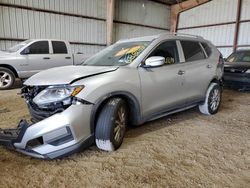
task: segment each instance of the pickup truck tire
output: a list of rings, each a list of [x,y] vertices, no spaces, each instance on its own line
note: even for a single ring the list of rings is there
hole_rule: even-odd
[[[10,70],[6,68],[0,67],[0,90],[10,89],[14,84],[15,80],[15,76],[13,72]]]
[[[215,83],[211,83],[208,88],[206,93],[206,97],[205,102],[201,105],[199,105],[199,109],[201,113],[208,115],[212,115],[217,113],[221,102],[221,96],[222,90],[219,84]]]
[[[123,141],[128,121],[128,109],[126,103],[123,99],[119,98],[112,98],[104,105],[100,112],[97,122],[95,133],[95,141],[98,148],[107,151],[113,151],[119,148]]]

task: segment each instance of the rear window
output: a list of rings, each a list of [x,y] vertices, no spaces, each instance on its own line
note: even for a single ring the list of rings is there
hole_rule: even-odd
[[[209,47],[207,43],[201,43],[208,57],[211,55],[212,51],[210,47]]]
[[[67,54],[67,48],[65,42],[59,41],[52,41],[53,53],[56,54]]]
[[[181,43],[183,50],[186,62],[201,60],[206,58],[204,53],[199,43],[200,42],[190,41],[181,41]]]

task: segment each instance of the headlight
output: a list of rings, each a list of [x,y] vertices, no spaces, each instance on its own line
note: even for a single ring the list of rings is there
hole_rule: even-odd
[[[244,73],[250,73],[250,69],[249,69]]]
[[[56,102],[62,101],[67,99],[72,96],[76,96],[84,87],[85,86],[74,86],[76,87],[68,86],[64,86],[58,87],[59,86],[55,87],[49,87],[39,93],[32,101],[38,105],[43,105]]]

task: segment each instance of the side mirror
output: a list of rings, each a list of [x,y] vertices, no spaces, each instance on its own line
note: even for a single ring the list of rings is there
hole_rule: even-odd
[[[151,56],[153,57],[148,57],[150,58],[146,59],[145,63],[145,67],[157,67],[161,66],[165,64],[165,58],[161,56]]]
[[[29,47],[25,48],[21,53],[21,55],[26,55],[30,53],[30,51]]]

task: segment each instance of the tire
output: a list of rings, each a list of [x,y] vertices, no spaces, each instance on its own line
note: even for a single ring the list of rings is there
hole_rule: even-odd
[[[211,83],[208,88],[206,94],[205,102],[201,105],[199,105],[199,109],[201,113],[208,115],[212,115],[217,113],[221,102],[221,96],[222,90],[218,83]]]
[[[119,148],[122,144],[126,129],[128,122],[128,109],[126,104],[124,100],[120,98],[112,98],[107,102],[101,110],[98,117],[95,132],[95,141],[98,148],[107,151],[113,151]]]
[[[0,90],[10,89],[14,84],[15,80],[15,76],[13,72],[10,70],[9,69],[0,67]]]

